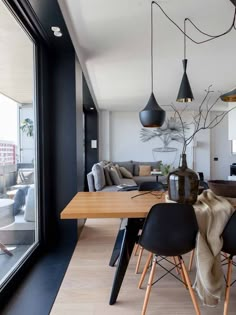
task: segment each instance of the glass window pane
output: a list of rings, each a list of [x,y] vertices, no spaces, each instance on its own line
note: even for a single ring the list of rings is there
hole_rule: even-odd
[[[0,5],[0,123],[0,287],[5,282],[23,259],[34,247],[38,243],[37,208],[37,181],[35,169],[35,160],[36,146],[35,142],[36,124],[34,96],[34,44],[28,35],[1,0]]]

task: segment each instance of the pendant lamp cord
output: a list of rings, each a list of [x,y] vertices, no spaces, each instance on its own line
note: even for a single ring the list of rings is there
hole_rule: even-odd
[[[176,22],[171,19],[163,9],[156,1],[152,1],[151,6],[153,6],[153,4],[157,5],[164,15],[166,16],[168,20],[174,24],[185,36],[186,37],[194,43],[197,44],[202,44],[210,41],[223,36],[227,34],[233,29],[235,29],[236,30],[235,22],[236,18],[236,6],[235,9],[233,19],[233,20],[230,27],[224,32],[216,35],[207,34],[207,33],[201,30],[193,23],[191,19],[187,18],[185,20],[190,22],[196,30],[200,32],[202,34],[211,38],[201,41],[197,41],[192,38],[187,34],[185,29],[184,28],[184,32],[181,28]]]
[[[185,17],[184,24],[184,59],[186,59],[186,23],[187,19]]]
[[[153,94],[153,4],[156,2],[152,1],[151,6],[151,91]]]

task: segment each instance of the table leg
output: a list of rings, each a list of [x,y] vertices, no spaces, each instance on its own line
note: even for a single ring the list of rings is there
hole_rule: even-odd
[[[120,288],[122,284],[125,273],[134,247],[135,241],[136,243],[138,233],[143,224],[143,220],[141,219],[142,220],[135,218],[130,218],[124,231],[123,241],[121,247],[120,254],[120,258],[117,267],[113,283],[109,304],[111,305],[115,304],[117,298],[119,293]]]
[[[111,258],[110,259],[109,266],[113,267],[114,266],[116,262],[119,257],[122,243],[125,231],[124,227],[123,229],[119,229],[116,240],[114,246]]]

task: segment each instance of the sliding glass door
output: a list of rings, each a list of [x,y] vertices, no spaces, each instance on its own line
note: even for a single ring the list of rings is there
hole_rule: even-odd
[[[23,27],[18,22],[4,3],[0,0],[0,290],[38,243],[38,226],[37,165],[36,166],[37,156],[36,136],[37,134],[36,123],[37,119],[36,114],[35,91],[35,58],[34,54],[35,50],[34,43]]]

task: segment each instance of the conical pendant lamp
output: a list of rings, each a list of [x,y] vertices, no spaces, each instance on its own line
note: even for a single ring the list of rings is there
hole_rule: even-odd
[[[176,101],[181,102],[192,102],[193,98],[194,99],[191,88],[186,71],[187,67],[187,59],[185,59],[181,62],[183,62],[183,67],[184,71],[180,87]]]
[[[151,4],[151,95],[148,102],[146,106],[139,114],[140,121],[143,126],[146,127],[161,127],[165,120],[165,112],[158,104],[155,98],[153,91],[153,1]]]
[[[194,98],[192,92],[191,88],[186,71],[187,69],[186,49],[186,18],[184,21],[184,52],[183,67],[184,71],[181,83],[176,101],[179,102],[192,102]]]
[[[221,95],[220,97],[222,101],[227,102],[236,102],[236,88],[235,88],[230,91],[226,93]]]

